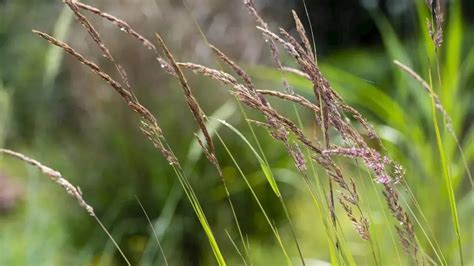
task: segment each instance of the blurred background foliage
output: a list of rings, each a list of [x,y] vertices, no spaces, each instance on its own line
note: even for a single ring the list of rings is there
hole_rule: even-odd
[[[31,28],[52,33],[98,63],[105,70],[112,72],[114,67],[107,63],[67,9],[58,0],[1,0],[0,5],[0,145],[21,151],[59,170],[83,191],[85,199],[92,205],[134,264],[150,265],[163,263],[146,220],[134,196],[139,198],[153,221],[171,265],[213,265],[214,260],[204,234],[169,165],[139,132],[137,118],[104,83],[75,61],[32,34]],[[432,48],[427,43],[425,19],[429,14],[422,1],[400,0],[325,1],[309,0],[307,6],[316,41],[320,66],[341,95],[375,124],[389,154],[407,169],[407,182],[424,213],[420,223],[437,241],[447,260],[455,265],[458,261],[447,196],[444,189],[432,122],[429,98],[415,82],[392,64],[392,59],[398,59],[427,77],[428,66],[434,63]],[[0,265],[117,265],[121,261],[110,241],[91,218],[60,190],[33,169],[3,157],[0,164]],[[161,0],[101,1],[92,3],[103,10],[122,18],[151,40],[156,31],[161,33],[179,60],[195,62],[218,68],[218,64],[199,31],[198,24],[209,41],[246,66],[262,89],[281,89],[280,75],[272,66],[269,50],[241,1],[203,0],[187,1]],[[202,158],[193,136],[196,126],[185,105],[179,84],[164,73],[152,55],[135,41],[98,18],[89,15],[112,52],[128,73],[135,93],[157,117],[170,145],[182,161],[226,257],[234,264],[241,263],[225,232],[237,239],[237,234],[220,180],[212,165]],[[453,122],[468,165],[471,170],[474,156],[473,102],[474,68],[474,5],[472,0],[446,2],[445,42],[440,54],[443,87],[438,92]],[[287,201],[305,254],[315,261],[329,261],[326,238],[320,220],[310,205],[309,197],[284,148],[274,143],[264,130],[257,129],[257,134]],[[270,230],[235,166],[223,148],[219,146],[218,153],[242,228],[247,236],[256,265],[280,265],[284,261]],[[291,242],[288,224],[250,149],[229,129],[221,127],[219,131],[230,150],[238,157],[238,161],[284,239]],[[454,141],[446,134],[445,145],[453,177],[460,216],[466,260],[473,263],[473,193],[462,159]],[[386,236],[388,212],[380,201],[380,188],[373,186],[364,171],[356,181],[364,186],[363,198],[377,233],[383,265],[408,263],[391,230]],[[251,133],[245,123],[240,108],[224,88],[208,80],[189,74],[190,83],[206,113],[230,122],[250,139]],[[309,26],[302,0],[262,0],[256,2],[262,15],[273,30],[280,26],[295,32],[290,10],[295,9]],[[364,265],[371,262],[368,246],[359,239],[339,209],[343,229],[356,261]],[[311,98],[311,89],[307,82],[295,76],[287,75],[296,90]],[[430,256],[436,257],[419,229],[419,240]],[[293,107],[274,102],[275,106],[290,116],[294,115]],[[311,114],[300,111],[309,133],[312,129]],[[357,166],[349,163],[344,168],[349,173],[358,173]],[[417,207],[410,203],[417,217],[422,217]],[[248,117],[259,118],[253,112],[246,110]],[[285,56],[285,64],[294,64]],[[406,197],[409,202],[409,192],[402,191]]]

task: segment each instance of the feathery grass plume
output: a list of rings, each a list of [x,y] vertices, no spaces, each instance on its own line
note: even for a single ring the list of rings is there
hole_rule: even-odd
[[[255,19],[258,25],[263,28],[268,30],[268,26],[267,24],[261,17],[258,13],[256,9],[255,4],[253,0],[243,0],[243,3],[247,8],[249,12]],[[281,71],[283,66],[280,59],[280,55],[276,43],[273,39],[269,38],[265,38],[265,41],[269,43],[270,48],[272,56],[272,58],[277,67],[277,69]],[[286,92],[292,94],[294,91],[289,84],[289,83],[282,73],[282,81]]]
[[[298,33],[301,40],[302,40],[305,47],[306,51],[310,57],[314,59],[315,57],[314,53],[313,55],[312,47],[309,40],[307,36],[303,25],[297,14],[293,9],[292,11],[293,17],[296,25],[296,29]]]
[[[215,70],[201,65],[189,63],[179,63],[179,65],[188,68],[196,73],[201,74],[216,80],[226,85],[229,85],[234,89],[230,92],[237,97],[237,99],[249,107],[262,113],[267,120],[263,125],[269,130],[270,134],[275,140],[280,141],[288,148],[292,146],[289,141],[289,134],[290,132],[304,145],[312,151],[316,160],[323,168],[327,170],[330,176],[348,193],[347,198],[351,198],[351,202],[358,206],[356,191],[350,189],[350,187],[343,178],[340,170],[329,156],[323,154],[321,149],[308,138],[306,136],[300,128],[295,125],[292,121],[279,113],[269,105],[264,104],[256,94],[260,94],[259,90],[254,91],[257,93],[252,93],[250,89],[243,84],[238,83],[235,78],[229,78],[229,74],[222,71]],[[300,157],[296,156],[295,149],[289,149],[289,153],[296,163],[297,168],[300,169],[302,161]],[[369,235],[368,231],[360,235],[364,238]],[[367,228],[367,225],[361,225],[360,228]],[[358,220],[364,224],[366,219]]]
[[[403,209],[400,204],[398,193],[395,190],[393,185],[389,182],[390,183],[384,183],[384,189],[383,193],[386,199],[389,208],[392,214],[397,220],[400,224],[395,226],[397,233],[399,236],[402,246],[407,254],[409,254],[413,256],[416,261],[417,250],[418,252],[418,246],[415,240],[415,235],[413,226],[411,221],[407,213]]]
[[[155,117],[143,106],[133,94],[130,89],[125,74],[120,73],[121,76],[128,89],[124,89],[121,84],[114,80],[107,74],[101,70],[97,65],[89,61],[66,44],[44,33],[33,31],[47,40],[52,44],[58,46],[87,66],[95,73],[105,80],[118,92],[127,103],[132,110],[140,115],[142,119],[140,129],[144,134],[162,154],[172,166],[175,171],[180,182],[207,236],[213,252],[219,265],[226,265],[225,261],[199,202],[192,188],[186,178],[176,157],[172,151],[171,148],[167,147],[165,139]],[[135,31],[124,22],[93,7],[81,4],[77,5],[77,1],[66,0],[71,8],[75,12],[93,40],[97,43],[107,58],[115,64],[119,72],[124,69],[117,65],[112,56],[102,42],[98,33],[89,22],[77,9],[78,5],[82,8],[107,19],[117,25],[121,30],[126,32],[133,37],[139,39],[145,47],[153,51],[161,65],[168,73],[175,75],[180,74],[172,66],[159,56],[159,54],[154,45]],[[208,158],[215,158],[213,154],[204,149],[204,145],[202,145]],[[210,140],[209,135],[204,127],[203,133],[208,141]],[[214,162],[222,178],[222,175],[216,158]],[[191,107],[192,111],[201,110]],[[199,108],[196,101],[192,102]],[[200,118],[204,119],[204,115]],[[170,55],[169,51],[166,51]]]
[[[97,8],[80,2],[72,0],[76,6],[84,10],[86,10],[108,20],[118,27],[119,27],[121,31],[125,32],[142,42],[143,46],[144,46],[150,50],[156,50],[156,49],[152,42],[147,39],[137,32],[126,22]]]
[[[141,117],[141,124],[140,128],[143,134],[147,137],[166,159],[173,168],[203,228],[208,239],[216,259],[220,265],[226,265],[225,261],[200,204],[192,188],[185,177],[178,160],[170,148],[167,148],[164,143],[166,142],[161,129],[158,125],[157,121],[153,114],[139,102],[137,98],[133,96],[131,92],[124,88],[116,81],[103,71],[94,63],[86,59],[67,44],[56,39],[45,33],[33,30],[34,33],[45,39],[52,44],[61,48],[80,62],[88,67],[92,72],[96,74],[108,83],[121,96],[131,109]]]
[[[282,29],[280,30],[289,38],[288,42],[283,39],[274,33],[260,27],[256,27],[266,35],[283,45],[287,52],[294,57],[310,78],[310,80],[314,85],[314,92],[317,99],[320,99],[321,95],[322,95],[318,89],[320,87],[320,83],[324,82],[318,68],[314,68],[315,64],[308,58],[306,53],[296,40]],[[346,122],[340,119],[340,115],[337,111],[329,113],[325,110],[334,110],[335,108],[333,102],[329,101],[331,98],[331,92],[324,86],[321,88],[326,91],[325,104],[321,110],[321,119],[322,123],[321,126],[326,133],[328,125],[325,121],[331,119],[335,122],[334,126],[338,128],[344,138],[346,134],[351,131],[349,126],[345,126]],[[356,133],[352,132],[357,143],[363,143],[362,138]],[[328,136],[324,132],[324,137],[327,144]],[[328,108],[330,104],[333,108]],[[343,126],[346,130],[342,129]],[[314,75],[312,77],[310,73]]]
[[[353,213],[353,212],[352,208],[346,203],[352,201],[347,199],[346,199],[345,195],[341,197],[338,197],[340,203],[350,220],[357,233],[365,240],[369,240],[370,238],[368,233],[369,231],[369,225],[368,220],[364,217],[362,217],[358,219],[357,218]]]
[[[210,47],[220,60],[224,62],[232,68],[235,73],[243,79],[244,83],[250,90],[250,91],[255,92],[256,90],[255,86],[252,81],[251,77],[239,66],[229,58],[221,51],[216,47],[210,43]]]
[[[346,104],[343,100],[331,87],[329,83],[322,74],[317,66],[312,53],[311,47],[302,27],[301,22],[295,12],[293,13],[297,29],[305,47],[301,46],[298,41],[282,28],[279,32],[288,40],[286,41],[277,35],[263,28],[259,28],[264,34],[283,45],[289,54],[293,56],[303,70],[296,73],[307,77],[314,85],[314,92],[316,97],[320,100],[319,105],[321,115],[319,123],[324,130],[326,148],[330,147],[329,138],[327,133],[330,123],[337,130],[346,141],[350,141],[360,146],[367,146],[361,135],[355,130],[343,119],[339,109],[351,114],[368,132],[369,137],[378,139],[375,131],[357,111]],[[367,219],[362,216],[360,220],[360,226],[356,226],[356,228],[364,239],[369,239],[369,237],[363,233],[368,227]],[[333,169],[329,174],[333,176],[338,184],[344,188],[348,187],[339,171]],[[350,203],[354,203],[358,198],[354,185],[352,191],[350,191],[351,198]],[[347,204],[344,208],[351,219],[353,218],[352,211],[349,211]],[[325,160],[319,160],[320,163],[326,164]],[[349,198],[345,197],[346,201]]]
[[[163,143],[164,137],[156,119],[149,110],[142,105],[132,94],[129,90],[123,88],[121,84],[116,81],[106,73],[101,70],[98,65],[88,60],[67,44],[41,31],[33,30],[34,33],[46,40],[50,43],[62,49],[81,63],[85,65],[94,73],[105,81],[118,93],[131,109],[141,117],[141,124],[140,128],[143,133],[154,145],[168,161],[171,164],[179,167],[178,161],[173,152],[167,148]]]
[[[217,56],[222,61],[231,67],[236,74],[242,78],[246,87],[239,87],[234,77],[228,79],[231,84],[230,84],[244,89],[256,99],[258,100],[259,104],[264,105],[262,106],[270,107],[270,105],[263,95],[258,92],[255,87],[250,77],[244,70],[228,57],[224,53],[214,46],[210,44],[210,47]],[[278,191],[277,195],[280,197],[280,193]],[[282,135],[286,134],[282,132]],[[227,73],[223,75],[228,75]]]
[[[47,176],[53,181],[57,184],[64,188],[68,194],[72,197],[76,199],[80,207],[84,209],[91,216],[95,216],[94,209],[88,204],[85,201],[82,197],[82,193],[79,188],[72,185],[68,180],[64,178],[60,172],[54,170],[49,167],[44,165],[38,161],[28,157],[23,154],[10,150],[4,149],[0,149],[0,153],[5,154],[24,162],[34,166],[42,173]]]
[[[321,149],[314,145],[293,122],[280,114],[270,107],[263,104],[262,103],[259,98],[249,92],[250,90],[243,85],[236,82],[235,79],[231,79],[227,78],[229,74],[221,71],[213,70],[207,67],[201,66],[197,64],[181,63],[185,67],[187,67],[196,72],[200,73],[217,80],[227,85],[231,85],[234,89],[231,94],[236,95],[239,100],[248,106],[262,112],[267,119],[266,127],[271,129],[271,135],[277,140],[283,141],[285,144],[288,140],[288,132],[292,132],[298,139],[315,153],[321,155]],[[343,184],[342,186],[348,188],[347,184],[344,184],[343,179],[339,179],[339,183]],[[333,164],[327,163],[324,165],[331,165]],[[325,162],[331,159],[326,158]]]
[[[306,161],[304,156],[301,150],[296,142],[292,144],[294,145],[288,145],[287,149],[289,152],[294,161],[296,167],[301,173],[305,173],[307,170]]]
[[[328,114],[324,114],[334,121],[334,124],[338,129],[344,138],[347,134],[352,135],[349,139],[359,144],[363,144],[364,142],[360,134],[352,130],[342,118],[338,108],[343,110],[348,113],[366,129],[369,137],[378,140],[378,136],[373,128],[363,117],[360,113],[353,108],[347,105],[342,98],[332,88],[327,80],[322,74],[315,62],[310,58],[304,48],[288,33],[284,29],[280,29],[281,33],[289,40],[287,41],[272,32],[259,27],[256,27],[266,35],[278,42],[284,47],[289,54],[293,56],[302,69],[302,73],[296,73],[305,77],[314,84],[314,91],[317,98],[321,95],[324,103],[329,112]],[[284,69],[288,71],[288,68]],[[294,70],[289,71],[295,72]]]
[[[114,58],[106,46],[103,42],[98,32],[91,23],[84,15],[80,13],[79,7],[76,5],[76,1],[70,0],[64,0],[64,2],[73,12],[76,18],[86,30],[93,40],[97,45],[102,52],[104,57],[113,63],[123,82],[130,92],[131,92],[127,74],[122,66],[116,62]]]
[[[95,213],[93,207],[88,204],[83,198],[82,192],[78,186],[77,187],[71,184],[67,179],[63,177],[61,173],[45,165],[40,162],[25,155],[21,153],[6,149],[0,149],[0,154],[5,154],[23,162],[31,165],[35,167],[43,174],[47,176],[54,182],[58,185],[62,187],[66,192],[78,202],[79,206],[87,212],[90,216],[94,217],[97,222],[101,227],[113,243],[127,264],[127,265],[131,265],[129,261],[110,233],[102,223]]]
[[[244,83],[251,93],[254,93],[256,97],[258,97],[262,103],[263,104],[268,106],[269,104],[268,102],[263,95],[259,94],[249,75],[239,66],[216,47],[212,45],[210,45],[210,47],[218,57],[219,59],[231,67],[236,74],[241,77],[244,82]]]
[[[340,108],[349,113],[367,130],[369,137],[374,138],[378,138],[376,133],[372,126],[369,125],[359,112],[346,104],[342,98],[338,95],[336,91],[331,88],[329,83],[321,73],[317,65],[312,59],[312,52],[311,47],[305,44],[305,47],[302,47],[297,40],[286,31],[284,29],[280,28],[281,33],[288,41],[283,40],[282,38],[270,31],[260,27],[257,27],[266,35],[267,35],[284,46],[284,47],[290,55],[294,56],[297,62],[302,67],[303,71],[285,67],[282,69],[285,71],[289,71],[304,77],[323,88],[319,88],[315,87],[315,94],[317,94],[316,88],[323,91],[328,90],[331,96],[335,98],[335,104]],[[302,27],[298,16],[294,13],[297,28]],[[306,37],[299,37],[302,38],[304,43],[309,43]],[[304,33],[304,29],[299,29],[298,31],[300,35]]]
[[[403,172],[400,167],[396,164],[394,178],[388,174],[385,168],[386,164],[394,164],[387,158],[380,155],[377,151],[370,149],[364,139],[351,125],[347,123],[343,117],[342,112],[348,113],[366,129],[370,138],[376,139],[380,142],[375,131],[367,122],[360,113],[345,103],[343,99],[337,94],[314,61],[310,56],[311,51],[307,49],[308,45],[301,46],[298,41],[283,29],[280,29],[280,33],[286,40],[269,30],[268,27],[257,27],[265,36],[281,44],[290,55],[292,55],[304,74],[313,84],[314,93],[317,99],[320,99],[319,107],[322,112],[321,119],[323,123],[322,127],[326,133],[330,123],[340,133],[343,138],[352,148],[349,148],[343,152],[347,152],[353,149],[361,149],[370,153],[362,154],[366,165],[376,173],[376,180],[384,185],[384,193],[389,196],[386,198],[388,206],[399,206],[398,194],[392,186],[402,177],[398,176]],[[342,188],[349,192],[350,197],[339,197],[350,203],[358,201],[357,193],[354,185],[352,191],[344,179],[340,170],[329,156],[331,153],[329,138],[325,133],[326,150],[317,152],[313,154],[313,159],[323,167],[326,171],[339,185]],[[402,229],[397,231],[401,232],[400,237],[402,244],[410,250],[409,254],[413,254],[415,258],[418,247],[414,238],[413,227],[409,218],[405,211],[401,207],[397,208],[390,208],[393,215],[401,222]],[[357,221],[362,225],[356,228],[363,230],[364,232],[367,221],[363,216]],[[349,217],[353,217],[352,213],[347,207],[343,205]],[[299,19],[295,18],[297,27],[300,27]],[[252,1],[246,1],[247,6]],[[300,36],[302,32],[300,28],[299,32]],[[308,143],[302,142],[309,147]],[[253,13],[256,9],[252,9]]]
[[[178,62],[178,65],[183,67],[192,71],[196,74],[199,74],[219,81],[227,85],[233,86],[238,84],[236,79],[231,75],[223,71],[218,70],[206,67],[198,64],[187,62],[186,63]]]
[[[338,130],[341,134],[343,138],[351,140],[359,144],[365,143],[358,132],[352,129],[341,117],[341,115],[337,109],[338,107],[351,113],[356,120],[368,131],[370,137],[376,137],[376,133],[368,124],[356,110],[345,104],[340,96],[330,87],[329,83],[320,72],[315,62],[308,56],[308,52],[288,33],[284,30],[280,29],[281,33],[288,39],[288,42],[271,32],[260,28],[259,29],[279,42],[285,47],[290,54],[294,56],[303,68],[306,68],[307,75],[314,84],[319,84],[314,86],[314,93],[318,100],[322,95],[324,100],[324,105],[321,111],[321,125],[324,130],[325,141],[328,142],[328,137],[326,133],[328,128],[328,123],[332,123]],[[310,72],[314,74],[312,78]],[[323,90],[327,94],[322,94]],[[347,135],[351,135],[348,139]],[[320,106],[322,103],[320,100]]]
[[[434,39],[434,42],[437,48],[441,47],[441,46],[443,42],[443,27],[444,17],[441,9],[441,5],[439,0],[437,0],[437,5],[435,9],[436,32]]]
[[[255,4],[253,0],[243,0],[244,5],[246,6],[249,12],[255,19],[257,23],[261,27],[268,30],[268,26],[266,22],[261,18],[256,9]],[[276,44],[273,40],[269,39],[266,39],[267,43],[268,41],[270,46],[272,56],[276,64],[278,69],[281,69],[282,65],[281,61],[279,58],[279,54],[278,49]]]
[[[97,8],[83,3],[78,1],[72,0],[65,0],[68,1],[73,2],[74,6],[81,9],[89,12],[105,19],[110,22],[123,32],[127,33],[129,35],[133,38],[137,39],[146,49],[153,52],[157,61],[159,62],[161,66],[166,72],[170,74],[175,75],[174,71],[170,64],[160,56],[156,47],[152,42],[132,28],[128,23],[116,17]]]
[[[186,101],[189,107],[198,126],[203,134],[207,144],[207,147],[202,143],[198,136],[197,137],[202,148],[206,156],[211,163],[215,165],[218,170],[221,176],[222,174],[218,161],[215,155],[215,147],[211,137],[206,127],[205,122],[206,120],[205,115],[200,106],[198,102],[192,93],[192,91],[184,75],[169,49],[160,35],[157,32],[156,35],[158,42],[169,61],[179,81],[184,92]]]
[[[369,148],[359,148],[353,147],[351,148],[339,148],[324,150],[323,153],[329,155],[340,155],[351,158],[361,158],[370,169],[374,172],[376,177],[376,181],[381,184],[384,184],[392,182],[395,180],[399,180],[399,177],[392,179],[392,177],[387,173],[386,166],[394,164],[389,158],[385,156],[383,157],[377,152],[373,149]]]
[[[294,102],[301,106],[305,107],[312,111],[316,113],[320,112],[320,108],[304,97],[298,94],[289,94],[277,91],[271,90],[257,90],[257,92],[264,95],[273,96],[280,99]]]
[[[280,42],[295,59],[303,70],[308,76],[315,86],[315,93],[320,93],[329,113],[329,119],[334,121],[336,130],[359,147],[366,151],[365,154],[352,154],[355,158],[362,155],[365,163],[376,175],[376,180],[384,185],[384,194],[388,195],[386,199],[392,213],[401,224],[403,230],[397,229],[403,246],[407,249],[408,254],[413,254],[415,258],[418,249],[414,236],[413,227],[405,211],[399,205],[398,195],[392,185],[402,178],[400,175],[402,174],[401,167],[394,163],[386,157],[382,157],[377,151],[369,148],[364,140],[357,134],[348,134],[348,128],[339,112],[338,108],[352,115],[369,133],[369,137],[378,139],[375,131],[356,110],[344,103],[343,99],[331,88],[330,84],[324,77],[317,66],[310,61],[303,59],[308,56],[303,52],[303,48],[287,33],[283,30],[281,32],[289,42],[285,42],[275,34],[267,33],[271,37]],[[392,164],[396,170],[394,174],[395,178],[390,177],[385,168],[386,164]],[[358,149],[354,147],[343,152],[355,151]],[[392,208],[396,203],[399,208]],[[325,153],[330,154],[326,150]]]
[[[290,120],[280,114],[269,105],[261,101],[261,97],[257,97],[256,90],[253,94],[251,90],[244,85],[237,82],[230,74],[203,66],[198,64],[188,63],[180,63],[178,64],[193,71],[221,82],[225,85],[229,85],[233,87],[233,91],[231,93],[237,97],[240,101],[249,106],[262,112],[268,121],[267,121],[275,130],[272,134],[279,140],[287,140],[287,130],[291,131],[305,142],[312,146],[312,149],[320,153],[320,149],[310,143],[312,142],[305,137],[302,131]]]
[[[443,28],[444,16],[441,8],[441,4],[439,0],[437,0],[435,5],[433,0],[429,0],[426,4],[430,10],[430,12],[433,16],[434,13],[434,19],[427,19],[427,23],[430,37],[433,42],[435,49],[439,49],[442,45],[443,41]]]

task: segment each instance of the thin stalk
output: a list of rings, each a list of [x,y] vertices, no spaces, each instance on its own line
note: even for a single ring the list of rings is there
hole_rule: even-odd
[[[445,182],[445,187],[447,191],[450,205],[451,213],[458,245],[460,260],[461,265],[464,265],[463,256],[462,246],[461,241],[461,235],[459,222],[454,191],[452,182],[452,178],[450,173],[448,169],[447,162],[442,139],[439,126],[438,124],[434,99],[432,97],[432,112],[433,120],[432,120],[434,127],[436,136],[438,151],[440,156],[441,162],[442,172],[443,178]]]
[[[311,20],[309,14],[309,12],[307,7],[306,0],[303,0],[303,4],[306,16],[307,17],[310,30],[312,40],[313,44],[314,54],[315,58],[314,59],[317,66],[318,61],[317,58],[317,52],[315,36],[313,29]]]
[[[289,214],[288,210],[284,201],[283,196],[280,196],[279,199],[283,209],[284,209],[285,215],[289,223],[290,229],[291,232],[297,248],[299,256],[303,266],[305,265],[305,262],[303,254],[301,250],[301,248],[297,239],[296,232],[292,221]]]
[[[235,242],[232,238],[227,230],[225,230],[225,232],[233,246],[234,247],[241,258],[243,263],[244,263],[245,266],[247,266],[247,263],[245,259]]]
[[[257,145],[257,147],[264,162],[267,166],[269,170],[270,171],[271,171],[271,167],[270,166],[267,158],[260,142],[254,130],[253,126],[249,121],[248,117],[245,111],[242,106],[241,102],[237,100],[238,104],[246,122],[251,132],[253,138]],[[296,245],[302,264],[303,265],[305,265],[304,257],[301,250],[300,245],[297,239],[296,233],[290,216],[283,198],[282,194],[279,194],[278,197],[283,209],[284,209],[285,214],[286,218],[289,223],[290,229]],[[275,185],[277,186],[276,182]]]
[[[431,93],[432,120],[435,131],[436,138],[438,150],[440,157],[441,161],[442,173],[448,195],[450,205],[451,213],[458,245],[460,260],[461,265],[464,265],[463,256],[461,236],[459,221],[456,202],[455,195],[452,182],[452,177],[449,170],[444,148],[444,143],[440,131],[439,125],[437,119],[436,104],[435,99]],[[429,75],[430,87],[431,91],[433,91],[431,70],[429,70]],[[443,118],[445,117],[443,114]]]
[[[252,195],[256,201],[259,207],[267,222],[275,236],[280,247],[285,257],[286,261],[288,265],[292,265],[291,259],[290,258],[282,241],[282,240],[273,224],[272,223],[269,217],[255,192],[252,187],[250,183],[240,167],[237,161],[225,143],[221,137],[217,132],[216,135],[219,140],[225,149],[231,159],[235,165],[238,171],[244,180]]]
[[[101,221],[96,215],[93,216],[97,222],[103,230],[107,235],[117,249],[121,255],[123,259],[124,259],[128,266],[132,266],[131,265],[130,261],[127,258],[122,250],[119,246],[117,242],[114,239],[111,234],[107,229],[103,223]]]
[[[188,180],[184,175],[182,170],[173,165],[173,169],[179,180],[198,218],[207,236],[213,252],[219,265],[225,266],[226,264],[216,240],[210,227],[206,217],[203,211],[195,193],[190,184]]]
[[[419,226],[422,231],[423,235],[425,236],[433,251],[442,265],[447,265],[446,261],[439,255],[430,238],[427,233],[423,227],[423,226],[412,209],[409,205],[407,201],[403,195],[400,196],[407,207],[407,208],[415,220],[415,221]],[[425,254],[427,257],[429,256]]]
[[[163,257],[165,265],[169,265],[165,254],[158,237],[158,235],[146,211],[138,197],[138,196],[135,195],[135,197],[142,210],[144,214],[145,215],[150,227],[151,227],[152,231],[158,246]]]

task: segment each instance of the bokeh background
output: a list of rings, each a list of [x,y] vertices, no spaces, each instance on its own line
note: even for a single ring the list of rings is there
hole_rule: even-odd
[[[86,33],[59,0],[0,0],[0,145],[23,152],[62,172],[71,182],[80,186],[86,200],[91,204],[134,264],[159,265],[163,262],[146,219],[135,197],[142,202],[156,229],[171,265],[211,265],[215,263],[207,241],[189,203],[184,196],[171,167],[140,133],[137,118],[110,88],[80,64],[32,34],[32,28],[48,32],[65,41],[109,72],[114,72]],[[426,77],[429,54],[426,48],[425,17],[429,15],[423,1],[401,0],[367,0],[353,1],[307,0],[307,9],[314,33],[320,64],[324,72],[347,101],[361,111],[374,125],[386,144],[387,152],[406,168],[408,183],[424,212],[433,234],[453,265],[457,263],[454,238],[447,198],[443,185],[432,124],[429,97],[409,78],[404,76],[391,62],[396,59],[408,64]],[[34,169],[6,158],[0,158],[0,265],[120,265],[122,261],[110,241],[97,224],[62,191]],[[269,50],[258,31],[252,18],[239,0],[136,0],[120,1],[100,0],[89,3],[123,19],[150,39],[159,31],[178,59],[215,67],[219,66],[202,35],[248,69],[262,89],[282,89],[279,74],[274,71]],[[216,171],[200,153],[194,137],[196,126],[186,106],[179,84],[163,72],[153,55],[128,36],[100,18],[87,15],[101,33],[110,50],[127,71],[136,96],[156,115],[170,145],[185,165],[185,169],[227,257],[235,266],[241,262],[226,234],[238,238],[223,189]],[[440,53],[445,90],[439,93],[447,110],[450,114],[469,168],[473,169],[474,147],[473,119],[474,86],[474,1],[445,1],[446,21],[445,44]],[[286,199],[305,253],[315,264],[329,261],[324,232],[301,180],[284,148],[275,144],[265,131],[258,129],[257,133]],[[218,153],[243,230],[248,238],[257,265],[282,265],[283,258],[271,232],[235,166],[220,145]],[[284,238],[291,242],[288,223],[263,175],[255,158],[239,137],[222,127],[220,131],[228,148],[238,156],[238,161]],[[188,73],[195,94],[207,114],[225,119],[250,139],[251,133],[246,125],[240,108],[226,89],[211,81]],[[446,146],[458,201],[466,259],[473,264],[473,195],[463,162],[454,142],[448,138]],[[303,2],[298,0],[255,0],[260,12],[272,30],[281,27],[295,32],[290,10],[296,10],[310,31]],[[370,179],[365,174],[358,182],[367,185],[364,202],[374,218],[374,226],[382,235],[390,224],[384,223],[384,207],[379,203],[380,189],[371,185]],[[353,233],[349,220],[340,219],[357,262],[370,265],[368,247]],[[397,264],[390,255],[403,250],[381,235],[380,242],[385,265]],[[291,77],[292,86],[301,94],[311,97],[309,85],[296,77]],[[291,116],[294,107],[275,102],[279,109]],[[301,112],[302,118],[312,131],[311,114]],[[358,168],[348,163],[346,169],[350,174]],[[283,55],[284,64],[294,65],[288,56]],[[245,110],[250,117],[259,119],[253,112]]]

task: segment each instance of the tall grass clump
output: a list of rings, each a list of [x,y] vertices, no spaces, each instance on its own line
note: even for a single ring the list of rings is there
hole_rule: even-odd
[[[74,0],[63,0],[65,6],[69,9],[103,56],[114,68],[114,73],[108,73],[98,64],[87,58],[70,44],[39,30],[32,30],[36,35],[62,50],[106,83],[138,118],[137,127],[170,165],[203,230],[217,264],[224,265],[230,264],[224,242],[226,238],[216,232],[189,178],[193,173],[168,143],[165,131],[160,125],[159,118],[136,96],[126,70],[116,59],[87,15],[96,16],[110,23],[143,46],[157,61],[157,67],[179,83],[188,109],[196,125],[196,141],[222,185],[239,239],[235,241],[227,229],[225,233],[243,264],[252,266],[255,262],[246,232],[239,221],[238,208],[231,199],[233,195],[222,163],[221,147],[231,159],[261,212],[277,243],[284,264],[307,264],[310,257],[305,248],[279,180],[275,177],[274,168],[267,158],[254,129],[262,130],[277,145],[283,148],[295,171],[311,199],[312,210],[320,220],[329,252],[329,259],[333,265],[354,265],[360,262],[342,223],[348,221],[368,251],[364,253],[372,265],[385,265],[395,253],[399,264],[444,265],[448,263],[419,202],[410,185],[411,177],[387,148],[387,142],[368,118],[346,101],[347,91],[340,85],[356,79],[349,75],[341,75],[334,82],[334,70],[327,71],[317,58],[316,49],[296,12],[292,11],[296,32],[295,36],[285,29],[273,30],[260,15],[253,0],[243,0],[242,3],[256,23],[256,29],[267,44],[275,67],[268,67],[275,78],[272,83],[258,84],[250,71],[243,67],[219,48],[205,40],[218,63],[218,68],[192,62],[180,61],[168,46],[162,33],[155,33],[156,41],[148,39],[125,21],[93,6]],[[428,65],[425,79],[408,64],[395,59],[394,64],[425,90],[430,98],[432,123],[443,182],[450,208],[459,259],[451,259],[464,265],[463,243],[456,198],[456,182],[451,164],[453,144],[462,156],[464,168],[471,180],[469,166],[456,130],[457,119],[449,114],[453,107],[444,105],[451,69],[443,76],[440,56],[443,45],[443,14],[440,2],[428,1],[428,6],[419,7],[421,15],[428,8],[426,31],[430,41],[426,48]],[[187,71],[210,79],[227,90],[237,103],[252,133],[253,139],[248,138],[236,127],[222,119],[206,115],[187,77]],[[231,151],[219,132],[220,126],[232,131],[245,148],[250,149],[287,222],[291,236],[287,238],[282,235],[246,174],[240,166],[239,153]],[[2,148],[0,152],[37,167],[40,171],[66,190],[100,225],[120,252],[125,262],[130,265],[127,257],[96,215],[92,207],[83,200],[81,190],[71,184],[58,172],[22,154]],[[378,221],[371,209],[374,201],[384,217],[384,223],[391,238],[394,230],[399,243],[387,252],[381,252],[385,231],[378,230]],[[152,221],[137,196],[138,202],[150,225],[166,265],[168,261]],[[293,116],[273,102],[278,102],[293,107]],[[372,184],[376,199],[369,198],[367,184]],[[381,27],[388,27],[375,11],[374,18]],[[268,89],[275,83],[281,83],[283,91]],[[309,122],[301,119],[300,111],[312,118]],[[303,84],[306,89],[303,94],[295,83]],[[386,96],[372,87],[377,94],[364,97]],[[254,112],[256,118],[247,116],[246,111]],[[398,254],[398,248],[404,249],[405,255]]]

